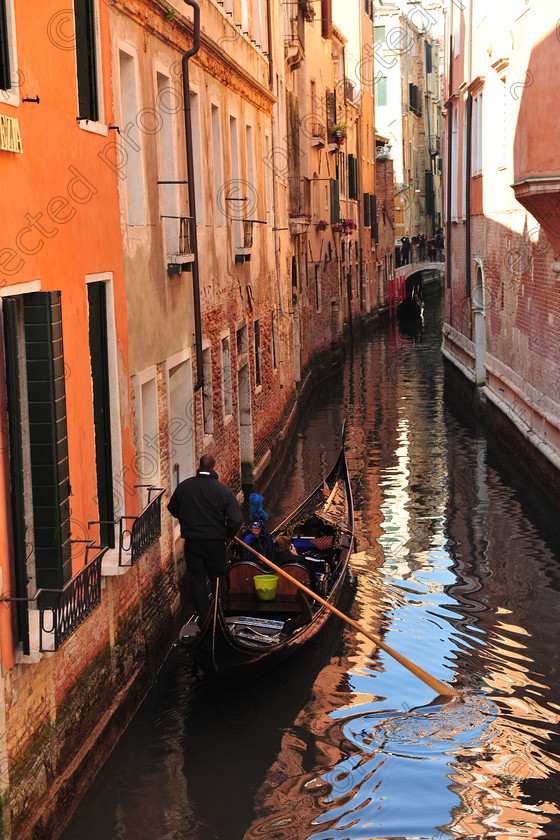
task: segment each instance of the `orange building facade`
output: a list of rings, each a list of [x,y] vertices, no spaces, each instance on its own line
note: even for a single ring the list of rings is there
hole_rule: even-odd
[[[560,155],[553,141],[556,118],[552,81],[560,68],[556,4],[550,1],[499,3],[483,8],[471,1],[463,4],[449,3],[447,13],[445,103],[446,240],[445,245],[447,282],[443,351],[450,371],[471,383],[475,402],[516,455],[557,499],[560,488],[560,358],[558,354],[560,322],[558,193]]]
[[[130,623],[144,592],[165,575],[157,546],[133,569],[112,569],[108,558],[115,541],[115,518],[137,515],[137,472],[131,438],[127,317],[117,176],[99,155],[113,135],[108,4],[76,0],[73,13],[48,0],[38,5],[2,0],[0,5],[0,188],[1,192],[0,285],[1,326],[0,411],[2,433],[0,521],[0,812],[3,837],[25,837],[40,802],[57,801],[49,792],[54,777],[62,778],[77,750],[86,744],[93,718],[98,721],[129,677],[137,656],[142,619]]]

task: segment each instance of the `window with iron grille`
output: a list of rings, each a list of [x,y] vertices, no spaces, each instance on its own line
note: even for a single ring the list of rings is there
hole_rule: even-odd
[[[99,118],[99,110],[97,76],[95,18],[94,0],[74,0],[75,35],[79,110],[79,118],[96,122]]]

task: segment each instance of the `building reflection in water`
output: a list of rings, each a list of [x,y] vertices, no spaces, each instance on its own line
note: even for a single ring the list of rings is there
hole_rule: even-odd
[[[358,535],[363,551],[353,565],[359,582],[352,616],[427,670],[463,688],[461,704],[423,706],[427,692],[413,687],[408,674],[363,638],[347,631],[346,659],[327,666],[316,680],[313,697],[284,736],[279,753],[257,797],[256,819],[244,838],[266,837],[321,840],[406,837],[560,837],[560,798],[559,679],[556,627],[559,610],[559,570],[550,521],[542,530],[526,512],[534,488],[508,475],[488,452],[485,438],[464,424],[443,401],[443,372],[429,350],[421,359],[393,338],[354,358],[345,401],[349,408],[349,449],[356,489]],[[375,374],[384,362],[388,374],[382,381]]]

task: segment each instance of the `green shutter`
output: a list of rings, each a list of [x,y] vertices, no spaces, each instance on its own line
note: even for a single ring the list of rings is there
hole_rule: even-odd
[[[69,486],[64,367],[60,291],[31,293],[23,296],[29,423],[30,451],[37,588],[61,588],[71,577]]]
[[[15,578],[15,595],[20,598],[28,598],[28,580],[25,531],[23,452],[21,407],[20,391],[21,385],[17,325],[17,301],[11,298],[3,298],[2,309],[4,340],[4,360],[6,383],[9,458],[11,510]],[[30,654],[29,637],[28,603],[17,602],[16,607],[18,630],[18,639],[22,641],[24,654]]]
[[[375,81],[375,106],[387,106],[387,77],[383,76],[376,76]]]
[[[8,30],[7,12],[6,5],[6,0],[0,0],[0,89],[7,90],[11,88],[11,75],[9,51]]]
[[[338,180],[332,179],[330,181],[330,194],[331,224],[334,224],[340,221],[340,209],[339,188],[339,184]]]

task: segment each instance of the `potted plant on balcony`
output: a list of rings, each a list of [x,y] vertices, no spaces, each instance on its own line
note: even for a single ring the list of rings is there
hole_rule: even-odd
[[[340,147],[343,143],[347,136],[347,123],[345,122],[333,124],[330,128],[329,137],[332,142],[337,143]]]
[[[311,0],[299,0],[299,5],[302,11],[303,17],[305,21],[310,22],[314,20],[315,15],[315,11],[312,5]]]
[[[326,230],[328,226],[328,224],[327,220],[323,219],[319,219],[316,225],[317,230],[322,231]]]
[[[343,234],[351,234],[356,228],[356,222],[352,219],[341,219],[340,221],[333,225],[333,231]]]

